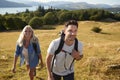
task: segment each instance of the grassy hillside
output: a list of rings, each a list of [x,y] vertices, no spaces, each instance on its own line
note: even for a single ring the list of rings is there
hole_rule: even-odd
[[[84,58],[80,61],[76,61],[75,66],[75,80],[120,80],[120,65],[119,67],[120,61],[120,22],[108,23],[102,22],[86,21],[83,21],[79,22],[79,27],[78,34],[77,38],[82,41],[84,45],[83,54],[84,54]],[[11,67],[12,67],[14,51],[15,51],[16,41],[20,33],[20,31],[15,31],[11,32],[4,32],[0,33],[0,80],[29,80],[29,78],[27,74],[25,66],[19,67],[19,62],[18,60],[17,67],[17,71],[15,74],[11,72]],[[35,32],[37,35],[40,41],[42,53],[44,61],[45,61],[46,52],[49,45],[52,40],[58,37],[58,32],[63,29],[63,25],[58,25],[57,24],[56,29],[50,30],[35,30]],[[37,69],[37,74],[35,78],[35,80],[46,80],[47,78],[46,69],[45,67],[42,69]],[[95,33],[91,31],[91,27],[92,29],[94,27],[98,27],[102,28],[102,32],[100,33]],[[114,68],[113,66],[114,64]]]

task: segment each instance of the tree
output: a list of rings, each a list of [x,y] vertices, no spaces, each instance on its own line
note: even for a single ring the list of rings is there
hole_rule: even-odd
[[[52,12],[49,12],[45,14],[44,19],[44,23],[47,24],[56,24],[58,20],[56,15]]]
[[[31,17],[30,16],[26,16],[24,19],[24,21],[28,24],[31,19]]]
[[[28,13],[23,13],[21,14],[22,20],[26,22],[28,24],[30,20],[34,17],[34,13],[32,12]]]
[[[33,17],[29,22],[29,26],[30,25],[34,28],[38,28],[42,26],[43,24],[43,20],[41,18],[37,17]]]
[[[35,18],[36,17],[41,17],[42,16],[42,12],[36,11],[34,13]]]
[[[72,13],[70,12],[64,12],[60,14],[59,19],[60,23],[66,22],[67,21],[74,18],[72,18]]]
[[[79,20],[79,18],[77,14],[77,12],[72,12],[72,19],[75,20]]]
[[[37,10],[36,11],[36,12],[40,12],[42,16],[45,14],[45,11],[44,7],[40,6],[39,6]]]
[[[5,31],[6,29],[4,25],[0,23],[0,31]]]
[[[5,31],[6,29],[4,25],[5,19],[5,18],[0,15],[0,31]]]
[[[26,9],[25,13],[29,13],[30,12],[29,9]]]
[[[10,17],[6,19],[5,25],[8,31],[9,30],[13,30],[17,29],[14,22],[13,18]]]
[[[17,18],[13,18],[15,26],[16,26],[16,29],[20,30],[18,29],[23,29],[23,27],[27,24],[23,21],[22,20],[22,19],[15,17]]]
[[[97,20],[98,21],[104,18],[104,10],[94,10],[96,11],[92,13],[94,13],[94,15],[91,15],[90,20]]]
[[[120,13],[116,13],[115,15],[115,19],[118,20],[120,20]]]
[[[89,12],[85,10],[82,10],[80,11],[79,20],[89,20],[90,15],[88,14]]]

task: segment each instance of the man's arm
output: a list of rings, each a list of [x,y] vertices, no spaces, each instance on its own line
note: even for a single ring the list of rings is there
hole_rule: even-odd
[[[48,76],[48,80],[54,80],[53,77],[51,70],[51,63],[53,55],[49,54],[47,54],[46,59],[46,64]]]

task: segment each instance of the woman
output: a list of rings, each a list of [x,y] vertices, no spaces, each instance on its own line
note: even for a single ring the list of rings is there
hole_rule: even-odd
[[[17,60],[19,55],[20,55],[20,64],[21,66],[24,62],[25,61],[27,69],[29,72],[29,74],[30,80],[33,80],[34,78],[34,76],[36,72],[36,66],[38,65],[39,61],[40,58],[41,66],[42,68],[43,66],[43,64],[41,52],[40,50],[38,38],[34,35],[33,28],[32,30],[31,26],[27,25],[28,26],[25,26],[20,35],[17,41],[17,44],[15,53],[13,65],[12,72],[15,73]]]

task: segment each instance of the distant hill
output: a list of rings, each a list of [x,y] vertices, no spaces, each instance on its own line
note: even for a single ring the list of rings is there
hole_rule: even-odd
[[[120,5],[114,5],[111,7],[116,8],[120,8]]]
[[[30,2],[26,3],[26,4],[34,6],[40,6],[38,5],[45,6],[49,6],[47,7],[51,6],[55,8],[61,9],[74,10],[84,9],[93,8],[106,9],[113,10],[113,9],[118,8],[120,8],[120,5],[115,5],[101,4],[91,4],[84,2],[76,2],[62,1],[52,1],[44,3],[40,2]],[[119,9],[117,9],[117,10],[118,10]],[[111,9],[111,8],[112,8],[112,9]]]
[[[62,1],[52,1],[44,3],[40,2],[31,2],[25,3],[33,6],[36,5],[34,6],[39,5],[52,6],[56,8],[65,9],[80,9],[93,8],[112,8],[117,6],[117,7],[120,5],[115,5],[101,4],[91,4],[84,2],[76,2]]]
[[[0,0],[0,8],[7,7],[30,7],[30,6],[22,3],[18,3],[5,0]]]
[[[112,6],[111,5],[103,4],[89,4],[85,2],[63,2],[61,5],[59,1],[58,3],[56,2],[51,2],[52,4],[50,5],[56,8],[65,9],[71,10],[78,9],[82,9],[95,8],[112,8]],[[48,4],[50,4],[49,2]]]
[[[41,2],[29,1],[23,3],[25,4],[21,3],[20,4],[21,1],[18,2],[20,3],[14,2],[13,2],[5,0],[0,0],[0,7],[24,7],[37,6],[41,6],[39,5],[44,6],[51,7],[52,6],[54,8],[63,9],[72,10],[87,9],[92,8],[96,8],[108,10],[114,12],[120,12],[120,5],[115,5],[101,4],[91,4],[84,2],[76,2],[62,1],[52,1],[44,3]]]

